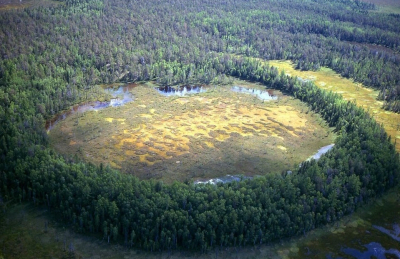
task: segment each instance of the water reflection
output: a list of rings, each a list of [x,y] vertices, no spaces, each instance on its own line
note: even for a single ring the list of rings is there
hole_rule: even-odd
[[[395,240],[399,242],[400,242],[400,226],[397,224],[393,224],[392,229],[393,227],[393,231],[380,226],[374,225],[372,226],[376,229],[383,233],[388,235],[394,239]]]
[[[252,179],[253,177],[242,176],[236,175],[227,175],[219,178],[215,178],[207,180],[198,180],[193,183],[196,184],[212,184],[214,185],[220,183],[225,183],[237,181],[237,182],[249,179]]]
[[[266,100],[267,101],[272,100],[276,100],[279,98],[273,94],[273,90],[267,90],[267,91],[255,89],[247,88],[239,86],[233,86],[231,89],[232,91],[240,93],[244,93],[253,95],[262,100]]]
[[[379,259],[396,258],[400,258],[400,254],[399,250],[395,249],[387,249],[383,247],[380,243],[374,242],[370,243],[362,246],[367,249],[366,251],[362,251],[352,248],[342,248],[341,251],[342,252],[347,255],[351,256],[358,259],[368,259],[375,258]],[[335,258],[330,255],[327,255],[326,259],[341,259],[341,257],[337,257]]]
[[[206,91],[205,87],[201,86],[193,85],[195,86],[181,86],[177,88],[171,87],[172,86],[157,87],[156,90],[161,94],[165,96],[184,96],[187,94],[194,94],[201,93]]]
[[[120,86],[117,88],[105,88],[104,91],[112,95],[111,101],[102,102],[98,101],[85,103],[83,104],[73,106],[70,110],[66,111],[55,116],[51,119],[47,121],[45,127],[46,131],[50,131],[60,121],[64,120],[69,116],[76,113],[83,113],[87,111],[96,111],[110,107],[118,107],[123,105],[129,102],[133,101],[133,96],[130,92],[131,89],[137,86],[136,84],[127,84],[129,85]]]
[[[334,144],[330,144],[330,145],[325,146],[319,149],[316,154],[315,154],[308,159],[307,160],[315,159],[316,160],[320,159],[321,156],[326,153],[334,147]]]

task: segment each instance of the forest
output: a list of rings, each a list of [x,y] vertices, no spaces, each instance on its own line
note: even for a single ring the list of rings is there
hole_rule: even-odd
[[[149,251],[184,249],[206,251],[214,247],[255,245],[301,234],[339,219],[398,184],[400,168],[399,156],[391,139],[367,112],[336,94],[322,90],[310,82],[291,77],[264,62],[277,59],[292,60],[300,70],[316,70],[325,65],[344,76],[378,90],[385,109],[400,113],[400,16],[375,12],[375,6],[361,1],[328,0],[270,0],[266,1],[194,0],[189,2],[180,0],[155,1],[127,0],[66,0],[52,6],[0,11],[0,204],[28,201],[52,209],[77,232],[98,234],[106,240],[119,241],[128,247],[134,247]],[[214,185],[195,185],[190,182],[178,182],[168,185],[156,180],[142,180],[104,165],[93,165],[78,157],[63,157],[50,148],[44,125],[47,119],[75,104],[96,98],[99,94],[96,85],[118,82],[153,81],[162,86],[196,83],[224,83],[227,75],[260,83],[306,102],[311,110],[319,113],[338,134],[334,148],[319,160],[303,162],[292,174],[270,174],[243,181]]]

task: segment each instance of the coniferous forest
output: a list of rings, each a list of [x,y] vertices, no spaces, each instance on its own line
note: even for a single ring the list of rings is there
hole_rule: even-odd
[[[292,60],[300,70],[317,70],[323,66],[331,68],[338,73],[379,91],[385,109],[400,113],[400,15],[375,12],[375,5],[355,0],[235,0],[164,0],[65,0],[51,6],[0,11],[0,203],[26,201],[45,206],[61,215],[61,219],[79,232],[93,233],[122,242],[126,245],[150,251],[185,249],[205,251],[214,247],[255,245],[298,235],[339,219],[398,184],[400,169],[399,156],[390,138],[367,112],[336,94],[319,89],[312,83],[289,76],[264,62],[277,59]],[[243,181],[213,185],[199,185],[178,182],[168,185],[156,180],[142,180],[106,166],[86,163],[77,157],[64,157],[51,150],[44,125],[46,120],[75,104],[95,98],[98,93],[96,85],[118,82],[154,81],[160,85],[173,85],[193,83],[221,83],[227,75],[260,83],[306,102],[310,109],[320,114],[338,134],[334,148],[319,160],[305,161],[292,175],[270,174]]]

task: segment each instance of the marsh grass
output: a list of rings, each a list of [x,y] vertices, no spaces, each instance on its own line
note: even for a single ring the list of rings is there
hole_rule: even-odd
[[[363,85],[342,77],[329,68],[322,68],[318,71],[304,71],[296,70],[290,61],[268,61],[269,64],[276,67],[280,70],[284,70],[286,74],[303,78],[304,79],[314,81],[317,86],[323,89],[332,91],[340,94],[347,100],[356,102],[356,104],[362,107],[371,114],[378,123],[383,124],[386,131],[391,137],[393,141],[400,141],[400,114],[384,110],[382,107],[383,102],[377,100],[378,92],[379,91],[364,87]],[[396,150],[400,152],[400,144],[396,144]]]
[[[249,176],[271,173],[278,173],[290,169],[313,154],[321,147],[333,143],[334,136],[319,115],[309,112],[307,106],[299,101],[278,92],[279,100],[264,102],[250,95],[232,92],[229,86],[212,86],[204,93],[182,97],[167,97],[159,95],[151,85],[142,85],[131,90],[136,100],[124,106],[79,114],[75,114],[58,124],[49,134],[52,145],[59,153],[72,156],[78,155],[90,162],[108,164],[125,172],[132,173],[142,179],[157,178],[169,183],[175,180],[186,181],[223,176],[227,174],[241,174]],[[261,85],[236,80],[233,84],[251,88],[264,89]]]

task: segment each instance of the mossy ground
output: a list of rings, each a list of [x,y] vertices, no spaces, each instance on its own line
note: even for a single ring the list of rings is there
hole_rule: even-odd
[[[97,164],[103,163],[135,175],[142,179],[155,178],[167,182],[214,178],[231,174],[241,174],[249,176],[280,172],[292,169],[317,151],[320,147],[333,143],[334,136],[319,115],[309,112],[308,107],[299,101],[275,91],[279,97],[277,101],[264,102],[250,95],[236,93],[230,90],[231,86],[212,86],[204,93],[182,97],[165,97],[156,92],[153,84],[145,84],[132,89],[135,100],[125,106],[72,115],[53,128],[49,134],[52,146],[59,152],[66,155],[77,155]],[[252,88],[262,89],[262,86],[238,80],[235,84]]]
[[[284,70],[286,74],[303,78],[304,79],[314,81],[317,86],[323,89],[332,91],[340,94],[347,100],[356,102],[356,104],[362,107],[371,114],[378,123],[383,124],[386,131],[391,137],[393,141],[400,141],[400,114],[384,110],[382,107],[383,102],[377,100],[378,92],[379,91],[364,87],[363,85],[342,77],[329,68],[322,68],[318,71],[304,71],[296,70],[290,61],[268,61],[269,64],[276,67],[280,70]],[[400,144],[396,144],[396,150],[400,152]]]

